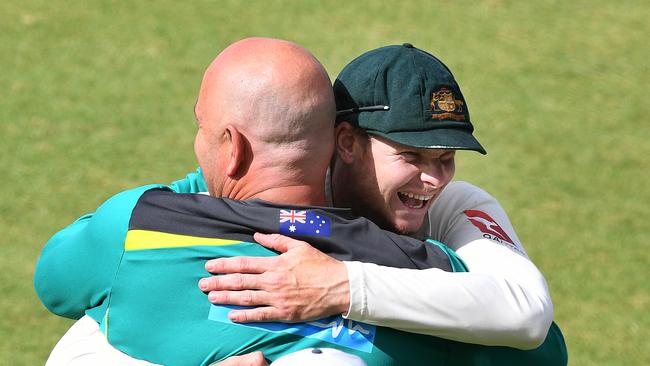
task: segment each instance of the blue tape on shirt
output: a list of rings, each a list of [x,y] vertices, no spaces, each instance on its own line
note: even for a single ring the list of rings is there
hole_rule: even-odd
[[[376,330],[375,326],[343,318],[339,315],[332,316],[304,323],[280,323],[276,322],[262,323],[234,323],[229,319],[227,315],[231,310],[245,308],[236,306],[211,305],[208,319],[222,323],[229,324],[233,324],[250,327],[270,332],[292,334],[299,335],[304,337],[316,339],[368,353],[372,351]]]

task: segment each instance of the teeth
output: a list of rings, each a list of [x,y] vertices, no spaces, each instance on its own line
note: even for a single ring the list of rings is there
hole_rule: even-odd
[[[416,194],[409,192],[399,192],[401,195],[406,196],[410,198],[414,198],[423,201],[427,201],[433,197],[432,195],[422,195]]]

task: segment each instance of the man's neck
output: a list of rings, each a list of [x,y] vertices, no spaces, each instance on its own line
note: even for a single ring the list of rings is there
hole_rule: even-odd
[[[251,197],[249,198],[255,198],[278,204],[303,205],[316,206],[327,206],[324,187],[321,185],[317,187],[306,185],[294,185],[292,186],[287,186],[267,189],[259,192]]]
[[[280,179],[275,179],[261,176],[253,182],[248,181],[244,179],[235,181],[231,180],[226,183],[223,193],[223,197],[240,200],[260,199],[269,202],[280,204],[317,206],[328,206],[325,195],[324,181],[318,184],[310,184],[302,182],[293,182]]]

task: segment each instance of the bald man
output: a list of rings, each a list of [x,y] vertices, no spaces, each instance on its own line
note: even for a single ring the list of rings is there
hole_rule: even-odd
[[[282,197],[283,203],[325,205],[325,196],[322,188],[333,147],[334,100],[329,79],[321,64],[304,49],[289,43],[264,40],[246,40],[235,44],[222,52],[207,69],[200,90],[195,112],[199,128],[195,142],[195,152],[211,195],[236,199],[264,199]]]
[[[107,339],[112,346],[135,358],[166,365],[208,364],[230,356],[261,350],[270,360],[306,347],[335,347],[360,356],[369,364],[396,365],[411,362],[433,364],[448,358],[449,348],[444,340],[353,322],[336,316],[300,324],[233,324],[228,318],[229,307],[211,305],[196,287],[196,282],[207,274],[203,266],[207,259],[237,255],[272,256],[276,253],[254,243],[265,238],[255,232],[278,232],[309,240],[316,248],[337,258],[361,260],[394,267],[463,270],[464,266],[449,249],[436,242],[427,243],[381,230],[367,220],[354,217],[350,210],[315,207],[325,205],[325,174],[333,151],[334,105],[332,86],[322,65],[306,50],[292,42],[252,37],[229,46],[214,61],[205,73],[195,110],[198,126],[194,148],[210,195],[173,193],[164,185],[150,185],[121,193],[107,200],[93,215],[86,215],[53,237],[46,245],[37,264],[34,281],[39,298],[54,313],[76,319],[88,315],[79,324],[100,325],[101,332],[67,338],[47,364],[94,364],[121,363],[125,360],[105,360],[101,353],[109,346],[92,342]],[[321,261],[335,261],[324,254]]]

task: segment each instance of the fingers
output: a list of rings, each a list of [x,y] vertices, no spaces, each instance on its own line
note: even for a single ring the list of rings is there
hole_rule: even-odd
[[[210,260],[206,262],[205,268],[208,272],[213,273],[262,273],[273,267],[275,259],[275,257],[255,257],[237,256],[239,257],[219,258]]]
[[[262,273],[276,267],[276,262],[278,257],[255,257],[237,256],[239,257],[219,258],[207,261],[204,268],[211,273]],[[255,233],[254,238],[263,246],[279,252],[284,253],[294,248],[302,246],[309,245],[308,243],[294,239],[278,234],[267,234]]]
[[[259,352],[255,352],[239,356],[234,356],[227,358],[227,359],[211,365],[212,366],[269,366],[266,362],[262,353],[258,351]]]
[[[263,246],[270,249],[283,253],[288,251],[293,248],[303,245],[309,245],[308,243],[291,238],[283,235],[277,234],[270,234],[254,233],[254,239]]]
[[[274,307],[258,307],[258,308],[242,310],[234,310],[229,313],[228,316],[231,321],[239,323],[258,322],[264,322],[277,321],[281,320],[286,317],[281,315],[283,314],[276,308]]]
[[[257,291],[246,290],[242,291],[211,291],[208,295],[209,302],[216,304],[229,305],[252,306],[266,305],[270,304],[270,294],[264,291]]]
[[[242,274],[236,273],[238,274],[233,274],[214,276],[200,279],[198,286],[204,292],[212,291],[231,290],[249,290],[260,289],[262,285],[260,275]]]

